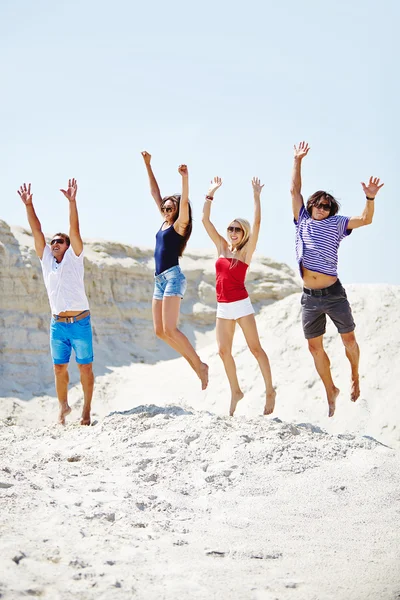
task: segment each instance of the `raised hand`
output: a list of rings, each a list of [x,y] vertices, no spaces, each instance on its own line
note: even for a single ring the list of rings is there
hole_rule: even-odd
[[[25,182],[24,184],[20,186],[20,189],[16,191],[26,206],[32,204],[33,200],[33,195],[31,192],[31,185],[29,182],[28,186]]]
[[[295,144],[294,147],[294,158],[301,159],[303,159],[308,153],[310,149],[307,142],[303,141],[299,143],[298,147],[297,148]]]
[[[68,180],[68,188],[67,190],[59,189],[70,202],[76,201],[76,196],[78,188],[77,183],[77,181],[73,178]]]
[[[252,181],[252,185],[254,193],[261,194],[261,192],[265,184],[261,185],[260,179],[256,177],[253,177]]]
[[[218,188],[221,187],[222,183],[222,179],[220,177],[216,176],[212,181],[211,179],[211,185],[209,188],[207,195],[209,196],[213,196]]]
[[[142,151],[141,153],[143,158],[146,165],[150,165],[151,161],[151,154],[150,154],[146,151]]]
[[[367,197],[371,198],[375,198],[375,197],[379,191],[384,185],[383,183],[379,185],[381,179],[374,177],[371,176],[367,185],[363,182],[361,182],[362,187],[364,192]]]
[[[178,169],[179,174],[183,177],[188,177],[188,170],[187,165],[183,164],[179,166]]]

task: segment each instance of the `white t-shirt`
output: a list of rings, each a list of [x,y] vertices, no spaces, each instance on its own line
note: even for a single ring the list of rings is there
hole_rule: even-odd
[[[89,306],[84,287],[84,255],[83,251],[78,257],[74,252],[71,245],[66,251],[61,262],[58,264],[52,254],[50,246],[46,244],[42,258],[41,263],[44,280],[48,295],[52,313],[56,315],[66,311],[81,311],[88,310]]]

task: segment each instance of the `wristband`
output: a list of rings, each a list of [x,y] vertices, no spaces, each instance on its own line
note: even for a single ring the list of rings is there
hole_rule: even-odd
[[[372,201],[376,198],[373,197],[370,197],[366,196],[366,199],[370,201]]]
[[[209,201],[213,201],[213,197],[212,197],[208,195],[207,196],[206,194],[205,199]]]

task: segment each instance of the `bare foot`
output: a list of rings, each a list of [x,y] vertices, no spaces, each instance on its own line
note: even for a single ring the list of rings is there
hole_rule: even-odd
[[[275,405],[276,391],[273,389],[270,393],[266,394],[266,403],[264,409],[264,415],[268,415],[272,413],[274,409]]]
[[[339,388],[334,387],[333,391],[329,394],[328,395],[328,400],[329,410],[328,415],[329,417],[333,417],[335,411],[336,403],[336,399],[340,392]]]
[[[230,409],[230,413],[229,411],[230,416],[233,416],[236,409],[238,403],[244,396],[243,392],[240,389],[240,391],[236,393],[232,393],[231,400]]]
[[[82,412],[82,416],[80,422],[80,424],[85,426],[89,426],[91,423],[90,410],[89,413]]]
[[[201,363],[200,372],[199,376],[201,380],[202,387],[202,391],[206,389],[208,385],[208,374],[209,368],[207,364],[203,363]]]
[[[356,378],[352,378],[351,385],[351,401],[354,402],[359,398],[360,394],[359,378],[358,377]]]
[[[65,425],[65,417],[71,413],[71,409],[67,401],[63,402],[60,402],[60,408],[58,418],[58,424],[63,425]]]

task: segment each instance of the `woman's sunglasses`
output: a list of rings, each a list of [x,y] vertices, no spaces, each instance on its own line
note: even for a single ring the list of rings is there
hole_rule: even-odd
[[[229,226],[227,229],[228,232],[233,233],[233,232],[238,233],[243,232],[243,229],[239,227]]]
[[[167,207],[162,207],[161,210],[162,212],[169,213],[174,211],[175,209],[175,207],[171,207],[169,206]]]
[[[53,239],[50,243],[51,246],[55,244],[59,244],[60,245],[65,243],[65,240],[61,238],[57,238]]]

